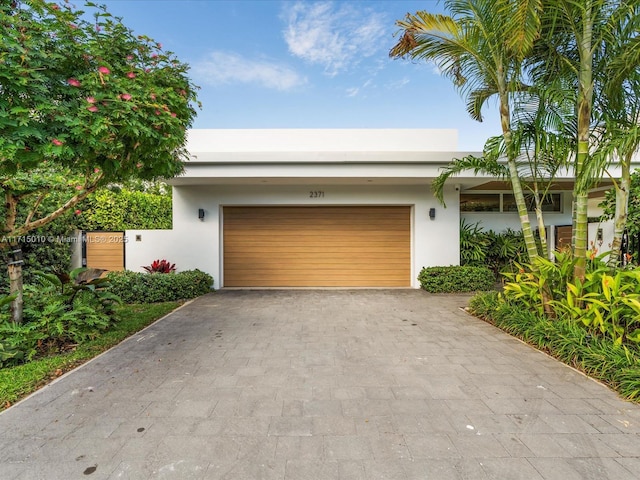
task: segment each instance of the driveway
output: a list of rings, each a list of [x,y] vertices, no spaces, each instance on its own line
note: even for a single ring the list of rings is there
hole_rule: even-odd
[[[431,295],[419,290],[271,290],[263,291],[221,291],[201,297],[0,415],[0,479],[113,479],[393,479],[559,479],[637,479],[640,468],[640,407],[622,400],[605,387],[462,311],[469,296]]]

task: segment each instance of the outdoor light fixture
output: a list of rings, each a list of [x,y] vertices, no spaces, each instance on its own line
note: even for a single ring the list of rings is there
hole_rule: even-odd
[[[429,211],[429,218],[433,220],[434,218],[435,220],[436,213],[436,209],[434,208],[430,208]]]
[[[204,221],[205,216],[205,212],[204,209],[200,208],[199,210],[198,208],[198,218],[202,221]]]
[[[8,252],[8,265],[11,266],[23,265],[24,264],[22,251],[21,249],[17,249]]]
[[[602,228],[598,228],[597,231],[596,238],[599,246],[601,247],[603,243],[603,232]]]

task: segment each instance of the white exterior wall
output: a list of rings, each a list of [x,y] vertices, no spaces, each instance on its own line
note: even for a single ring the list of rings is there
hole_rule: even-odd
[[[224,287],[222,256],[222,233],[223,229],[222,208],[226,206],[266,206],[289,205],[305,206],[388,205],[406,205],[412,207],[412,287],[419,288],[417,276],[423,266],[459,265],[459,241],[450,241],[459,237],[458,192],[452,188],[446,193],[447,214],[434,197],[428,186],[420,185],[383,186],[323,185],[312,186],[278,185],[260,186],[201,185],[197,186],[175,186],[173,192],[173,208],[174,228],[170,231],[127,231],[128,241],[126,248],[126,268],[132,270],[140,270],[140,265],[147,265],[157,258],[164,258],[176,264],[178,270],[199,269],[213,275],[215,288]],[[309,198],[310,190],[323,190],[324,198]],[[199,208],[205,209],[205,221],[198,220]],[[429,208],[436,208],[436,217],[433,221],[429,217]],[[136,242],[136,235],[142,235],[141,241]]]

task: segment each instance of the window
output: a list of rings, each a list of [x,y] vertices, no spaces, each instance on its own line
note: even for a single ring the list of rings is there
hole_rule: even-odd
[[[485,194],[475,193],[471,194],[465,193],[460,195],[460,211],[465,212],[500,212],[500,194]]]
[[[517,208],[514,195],[505,193],[460,193],[460,212],[517,212]],[[542,210],[545,212],[562,212],[562,193],[553,193],[545,196],[542,203]],[[535,208],[535,203],[532,195],[525,195],[528,211],[532,212]]]

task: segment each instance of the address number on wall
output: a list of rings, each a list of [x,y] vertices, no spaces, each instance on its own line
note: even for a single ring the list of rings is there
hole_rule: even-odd
[[[319,190],[317,191],[310,191],[309,194],[309,198],[322,198],[325,196],[325,192],[323,191],[319,191]]]

